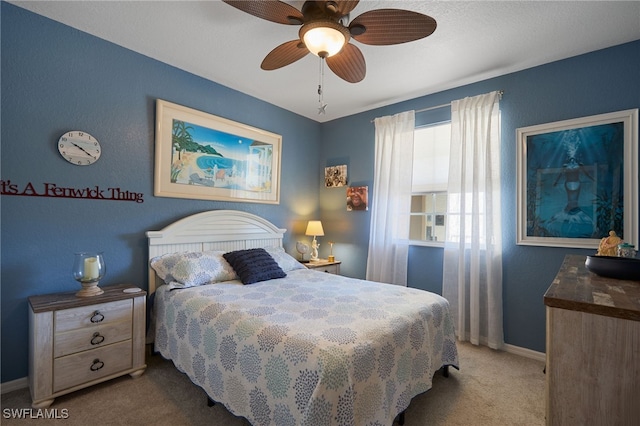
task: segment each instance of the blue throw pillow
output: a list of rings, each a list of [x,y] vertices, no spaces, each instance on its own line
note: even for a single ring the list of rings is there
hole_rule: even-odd
[[[276,261],[262,248],[241,250],[225,253],[223,256],[227,262],[231,265],[240,279],[245,284],[251,284],[257,282],[286,277],[286,273],[282,270]]]

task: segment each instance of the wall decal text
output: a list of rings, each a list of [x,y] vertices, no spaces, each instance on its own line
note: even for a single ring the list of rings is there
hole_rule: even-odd
[[[98,186],[82,188],[62,187],[52,183],[44,183],[38,191],[30,181],[23,187],[11,182],[11,180],[0,180],[0,195],[33,196],[61,198],[78,198],[100,200],[127,201],[134,201],[138,203],[143,203],[143,193],[139,193],[120,189],[122,188],[101,188]]]

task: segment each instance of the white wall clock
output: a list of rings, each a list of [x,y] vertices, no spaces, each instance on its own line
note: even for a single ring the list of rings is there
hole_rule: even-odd
[[[100,158],[101,152],[101,147],[98,140],[88,133],[81,131],[71,131],[64,134],[59,138],[58,145],[58,149],[63,158],[72,164],[84,166],[93,164]]]

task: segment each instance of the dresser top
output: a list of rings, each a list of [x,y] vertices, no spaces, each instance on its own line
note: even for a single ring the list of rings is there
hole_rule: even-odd
[[[132,298],[146,295],[145,291],[141,291],[130,293],[123,292],[126,289],[138,287],[130,284],[119,284],[101,287],[104,293],[96,296],[88,297],[79,297],[75,295],[78,291],[32,296],[28,298],[31,307],[34,313],[53,311],[97,304]]]
[[[558,273],[544,296],[544,302],[546,306],[619,318],[640,321],[640,281],[620,280],[598,276],[587,269],[585,265],[586,256],[576,255],[566,255]]]

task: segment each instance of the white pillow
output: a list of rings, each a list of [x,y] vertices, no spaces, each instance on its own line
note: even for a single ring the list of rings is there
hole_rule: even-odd
[[[271,255],[278,264],[283,271],[286,272],[297,269],[305,269],[305,266],[303,265],[294,258],[285,252],[283,247],[265,247],[265,251]]]
[[[184,288],[226,281],[234,280],[238,278],[236,273],[231,266],[223,257],[224,251],[206,251],[202,252],[191,252],[171,253],[155,257],[150,260],[150,264],[160,278],[172,288]]]

